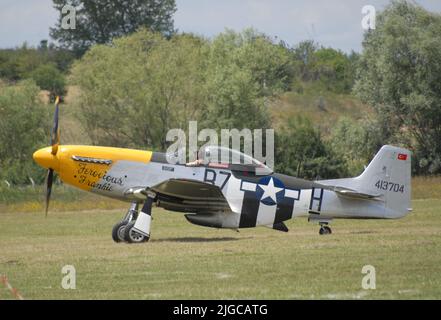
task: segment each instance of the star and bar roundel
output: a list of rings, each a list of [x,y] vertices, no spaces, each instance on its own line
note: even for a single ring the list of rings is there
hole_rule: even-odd
[[[273,177],[268,176],[259,180],[259,181],[256,187],[256,197],[264,204],[271,206],[275,205],[283,200],[285,193],[285,188],[282,182],[278,179],[274,179]]]
[[[243,180],[241,182],[241,191],[243,191],[243,199],[240,222],[240,228],[250,227],[254,227],[259,220],[264,220],[260,218],[265,216],[271,220],[270,223],[278,223],[292,218],[295,201],[300,199],[300,190],[294,189],[286,188],[281,180],[273,176],[264,176],[257,183]]]
[[[281,180],[277,178],[270,176],[265,176],[260,179],[257,184],[252,182],[242,181],[241,186],[241,191],[245,191],[254,192],[255,197],[262,203],[269,206],[273,206],[282,203],[285,198],[291,198],[295,200],[299,200],[299,190],[286,188]]]

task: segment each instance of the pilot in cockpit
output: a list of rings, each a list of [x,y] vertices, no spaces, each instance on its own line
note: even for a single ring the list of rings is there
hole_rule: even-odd
[[[201,166],[207,163],[208,162],[204,160],[209,158],[210,152],[208,148],[205,148],[205,150],[199,150],[199,152],[197,154],[197,159],[194,161],[186,163],[186,166],[190,167],[194,167]]]
[[[204,161],[201,159],[197,159],[197,160],[190,162],[186,163],[186,166],[191,167],[195,167],[200,166],[204,164]]]

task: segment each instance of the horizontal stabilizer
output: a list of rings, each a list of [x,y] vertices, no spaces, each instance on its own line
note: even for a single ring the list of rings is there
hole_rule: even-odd
[[[363,200],[380,200],[381,194],[371,194],[359,192],[355,190],[350,189],[337,186],[333,188],[333,191],[337,193],[337,195],[349,198],[351,198]]]

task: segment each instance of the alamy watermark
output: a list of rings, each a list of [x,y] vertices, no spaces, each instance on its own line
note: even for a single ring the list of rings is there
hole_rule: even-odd
[[[362,278],[362,280],[361,285],[363,289],[368,290],[375,290],[376,288],[376,270],[374,266],[370,265],[366,265],[362,267],[361,273],[366,275]]]
[[[64,5],[61,11],[62,15],[61,24],[61,28],[65,30],[72,30],[76,29],[76,9],[74,6],[68,5]]]
[[[66,265],[62,267],[61,272],[61,273],[66,275],[62,277],[61,285],[64,290],[76,289],[76,270],[74,266],[72,265]]]
[[[376,29],[376,10],[374,6],[370,5],[365,5],[364,7],[363,5],[361,12],[363,16],[361,23],[362,28],[367,31]]]

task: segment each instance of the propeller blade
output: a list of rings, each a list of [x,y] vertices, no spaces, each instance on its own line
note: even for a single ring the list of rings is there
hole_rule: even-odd
[[[60,141],[59,118],[59,107],[60,99],[57,95],[55,102],[55,111],[54,115],[53,128],[51,134],[51,142],[52,148],[51,152],[54,156],[57,154]],[[47,218],[52,188],[54,177],[54,170],[50,167],[47,172],[46,187],[46,196],[45,211],[45,215]]]
[[[50,152],[54,155],[56,155],[57,154],[58,148],[60,141],[59,120],[59,103],[60,99],[57,95],[55,102],[55,106],[54,123],[51,138],[52,152]]]
[[[50,199],[54,177],[54,171],[53,169],[49,169],[47,173],[46,186],[46,200],[45,213],[46,218],[48,214],[48,212]]]

